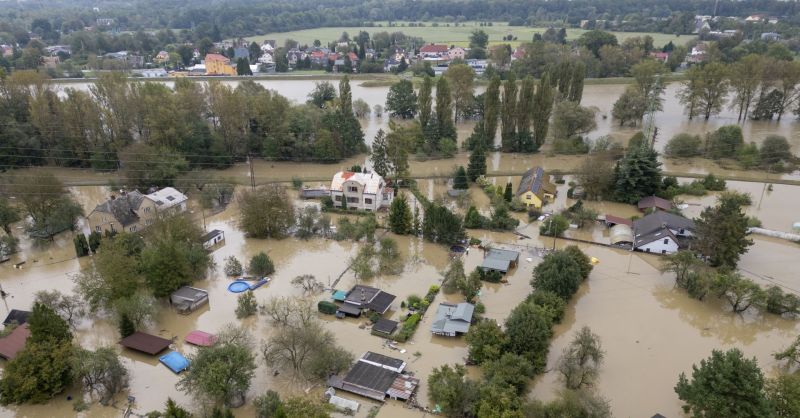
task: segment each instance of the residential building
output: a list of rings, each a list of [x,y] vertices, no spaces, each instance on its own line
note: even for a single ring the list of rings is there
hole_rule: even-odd
[[[422,58],[430,57],[431,58],[436,58],[444,56],[447,56],[449,49],[448,45],[436,44],[429,44],[421,47],[419,55]]]
[[[375,211],[389,206],[394,198],[394,190],[387,186],[383,178],[376,173],[372,172],[366,173],[345,171],[336,173],[333,178],[330,189],[334,206],[343,207],[353,210]]]
[[[164,63],[168,61],[169,61],[169,53],[166,51],[162,50],[154,57],[154,61],[157,63]]]
[[[187,197],[173,188],[169,187],[147,195],[142,194],[136,190],[129,192],[122,192],[120,196],[112,195],[107,201],[100,204],[87,216],[88,223],[92,232],[135,232],[140,231],[154,223],[158,216],[180,212],[184,212],[186,208]]]
[[[671,210],[673,206],[671,201],[655,196],[647,196],[647,197],[640,199],[637,205],[638,209],[643,212],[654,209],[659,209],[665,211]]]
[[[331,387],[383,402],[387,396],[391,399],[407,400],[412,397],[420,381],[412,376],[404,373],[406,362],[402,360],[372,352],[366,352],[353,366],[344,377],[334,376],[329,379],[327,383]]]
[[[450,60],[459,59],[463,60],[466,56],[466,52],[464,48],[458,47],[452,47],[448,52],[448,56]]]
[[[230,61],[227,57],[219,54],[206,54],[204,63],[206,71],[206,75],[236,76],[236,68]]]
[[[533,207],[539,209],[549,200],[553,200],[556,195],[556,188],[547,179],[543,169],[540,167],[535,167],[526,171],[521,180],[516,195],[528,208]]]
[[[291,48],[287,53],[287,59],[290,66],[294,66],[296,65],[298,61],[303,60],[305,56],[304,52],[296,48]]]
[[[633,222],[633,247],[635,250],[660,254],[668,254],[676,252],[680,249],[686,247],[687,240],[693,236],[694,222],[681,216],[659,210]]]
[[[249,49],[245,47],[238,47],[234,48],[234,54],[233,61],[235,62],[242,58],[249,59],[250,56]]]
[[[670,54],[669,52],[653,51],[654,52],[650,52],[650,56],[659,61],[663,63],[667,63],[666,62],[669,58]]]
[[[760,39],[763,41],[776,41],[780,39],[780,35],[776,32],[765,32],[760,35]]]
[[[464,302],[456,304],[443,303],[438,306],[431,330],[433,334],[452,337],[465,334],[469,331],[474,311],[474,305]]]
[[[219,243],[225,240],[224,232],[220,230],[215,229],[205,234],[201,237],[201,241],[205,250],[207,250]]]
[[[367,310],[375,312],[382,315],[389,309],[396,296],[373,287],[362,285],[356,285],[350,291],[345,294],[343,299],[339,299],[342,303],[337,311],[343,314],[357,317],[361,315],[362,311]]]

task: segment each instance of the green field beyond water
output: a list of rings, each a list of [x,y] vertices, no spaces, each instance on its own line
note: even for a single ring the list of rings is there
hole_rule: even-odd
[[[286,32],[277,32],[259,36],[247,37],[248,41],[260,42],[266,39],[272,39],[277,41],[277,45],[282,46],[286,39],[294,39],[302,45],[306,44],[311,45],[317,38],[324,45],[331,41],[338,40],[342,32],[347,32],[352,39],[360,31],[367,31],[371,35],[376,32],[386,31],[391,32],[400,31],[408,35],[422,38],[429,43],[441,43],[450,45],[467,46],[469,34],[476,29],[481,29],[489,34],[490,44],[501,43],[509,43],[515,46],[522,42],[531,41],[535,33],[542,33],[548,28],[544,27],[532,27],[510,26],[503,22],[494,22],[492,26],[479,26],[479,22],[467,22],[463,25],[447,27],[445,23],[439,23],[439,27],[433,27],[431,23],[425,23],[425,27],[409,27],[405,22],[396,22],[397,26],[388,27],[386,22],[375,22],[382,27],[328,27]],[[623,42],[626,38],[647,35],[654,37],[654,46],[659,47],[671,41],[675,44],[685,44],[696,37],[687,35],[677,36],[669,34],[633,32],[613,32],[617,37],[619,42]],[[579,29],[567,29],[568,39],[576,39],[587,30]],[[510,34],[517,37],[517,41],[506,42],[502,41],[503,37]]]

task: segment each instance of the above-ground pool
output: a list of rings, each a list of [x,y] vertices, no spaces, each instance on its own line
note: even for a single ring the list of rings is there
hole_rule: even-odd
[[[234,281],[228,286],[228,290],[231,292],[236,293],[240,293],[246,291],[250,289],[250,285],[246,282],[242,281]]]

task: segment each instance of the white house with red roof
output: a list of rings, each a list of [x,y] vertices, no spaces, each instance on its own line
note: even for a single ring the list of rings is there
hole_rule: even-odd
[[[376,211],[391,204],[394,196],[394,190],[388,186],[382,177],[376,173],[372,172],[365,173],[345,171],[343,172],[337,172],[333,177],[330,189],[334,206],[339,207],[344,207],[353,210]]]
[[[421,47],[420,50],[420,57],[424,58],[428,57],[433,58],[445,56],[448,56],[449,47],[447,45],[437,44],[429,44]]]

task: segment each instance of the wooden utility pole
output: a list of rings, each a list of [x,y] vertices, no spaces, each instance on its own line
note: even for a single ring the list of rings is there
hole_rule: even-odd
[[[256,182],[254,172],[253,161],[252,154],[248,154],[249,173],[250,171],[251,188],[254,190],[256,187]]]

